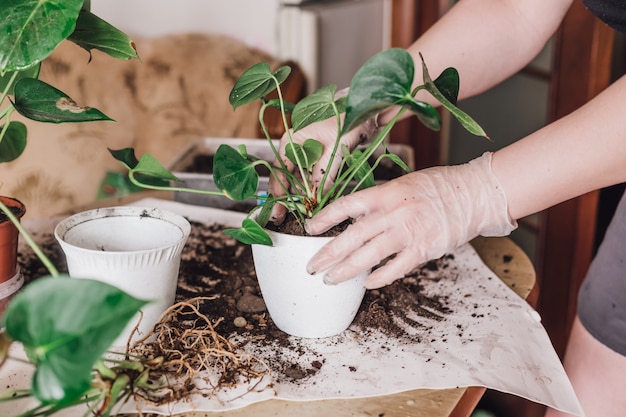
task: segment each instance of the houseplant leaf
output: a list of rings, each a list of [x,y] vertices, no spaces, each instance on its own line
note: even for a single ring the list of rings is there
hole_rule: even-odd
[[[350,167],[354,168],[354,179],[360,184],[359,189],[369,188],[375,185],[375,181],[372,169],[361,150],[356,149],[350,153],[349,149],[342,145],[342,150],[346,164]]]
[[[422,56],[420,55],[422,61],[423,77],[425,89],[443,105],[461,124],[467,131],[475,135],[488,138],[486,133],[479,124],[468,115],[457,107],[448,97],[449,91],[445,94],[439,90],[437,85],[432,80]],[[449,78],[453,76],[449,71],[442,80],[438,78],[440,84],[449,87],[450,85],[450,80]]]
[[[458,72],[455,68],[449,67],[444,70],[434,82],[434,84],[437,88],[446,98],[450,102],[455,105],[457,104],[458,95],[460,86],[460,81]]]
[[[259,244],[269,246],[273,245],[271,238],[263,228],[256,222],[249,218],[245,218],[242,223],[242,227],[237,229],[224,229],[224,233],[232,237],[245,244]]]
[[[11,121],[7,128],[4,136],[0,142],[0,162],[7,162],[17,159],[23,152],[27,143],[27,128],[22,122]],[[4,127],[5,126],[0,126],[0,132]]]
[[[102,19],[87,11],[82,10],[79,15],[74,32],[67,39],[75,43],[89,52],[93,49],[99,50],[115,58],[124,60],[138,57],[134,44],[130,38],[124,33]]]
[[[282,66],[272,73],[268,62],[261,62],[251,67],[242,74],[233,87],[229,95],[229,101],[235,110],[239,106],[247,104],[263,97],[277,88],[277,86],[285,80],[291,72],[291,68],[287,66]]]
[[[109,151],[114,158],[124,164],[130,170],[134,169],[139,162],[135,155],[134,148],[126,148],[115,150],[108,148]]]
[[[387,107],[409,101],[414,101],[411,96],[411,89],[414,76],[414,66],[412,58],[406,50],[399,48],[391,48],[375,55],[366,62],[356,73],[351,82],[347,102],[346,114],[342,133],[347,132],[358,125],[364,122]]]
[[[323,145],[319,141],[312,139],[308,139],[303,142],[302,146],[301,144],[291,142],[286,145],[285,152],[290,161],[297,165],[300,163],[305,169],[310,170],[314,164],[318,162],[323,152]]]
[[[336,90],[336,85],[328,85],[320,88],[303,99],[296,104],[292,114],[292,127],[295,132],[313,123],[327,119],[335,115],[335,101],[334,97]]]
[[[22,343],[29,358],[38,367],[33,379],[33,392],[42,403],[54,402],[65,403],[78,399],[89,387],[91,380],[91,371],[94,364],[104,353],[134,315],[147,301],[137,299],[112,286],[96,280],[71,278],[67,276],[39,278],[24,288],[10,303],[3,317],[5,329],[10,338]]]
[[[139,160],[137,164],[132,170],[133,173],[138,174],[145,175],[149,177],[170,181],[181,181],[162,165],[157,159],[152,156],[148,154],[143,154]]]
[[[23,78],[15,86],[15,96],[14,107],[23,116],[36,121],[43,122],[57,123],[72,122],[80,122],[104,120],[113,120],[95,108],[85,107],[80,106],[66,94],[44,82],[33,78]]]
[[[56,47],[73,32],[79,12],[83,4],[83,0],[3,0],[2,9],[0,16],[0,29],[2,33],[0,40],[0,69],[13,71],[25,69],[40,62],[51,54]]]
[[[246,159],[241,153],[227,145],[220,145],[216,151],[214,157],[213,176],[216,186],[228,197],[236,201],[241,201],[253,197],[257,191],[258,185],[258,175],[253,164]]]

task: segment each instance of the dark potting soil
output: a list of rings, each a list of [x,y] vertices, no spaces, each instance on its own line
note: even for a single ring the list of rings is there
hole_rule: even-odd
[[[9,221],[9,217],[4,212],[0,210],[0,223],[4,222],[5,221]],[[8,206],[9,210],[15,215],[17,215],[20,213],[21,209],[21,208],[18,207]]]
[[[250,246],[242,244],[224,234],[222,225],[192,222],[192,230],[182,255],[177,297],[177,302],[197,297],[216,297],[202,303],[199,308],[203,314],[220,322],[214,329],[225,337],[238,335],[240,340],[264,340],[267,345],[285,348],[296,354],[304,349],[299,343],[299,338],[290,337],[277,328],[267,312],[256,278]],[[424,276],[432,280],[437,271],[444,271],[452,258],[448,256],[428,263],[417,269],[410,275],[378,290],[368,290],[352,327],[364,332],[379,331],[389,336],[410,343],[420,343],[422,337],[429,337],[425,328],[422,336],[408,335],[398,323],[411,323],[416,315],[439,321],[445,319],[450,310],[445,296],[425,295],[421,281]],[[275,379],[285,381],[298,381],[313,375],[322,368],[324,360],[320,357],[306,366],[277,354],[268,361]],[[60,271],[66,271],[64,259],[59,246],[51,233],[37,233],[33,236]],[[48,273],[31,250],[22,250],[19,257],[19,262],[27,283]]]

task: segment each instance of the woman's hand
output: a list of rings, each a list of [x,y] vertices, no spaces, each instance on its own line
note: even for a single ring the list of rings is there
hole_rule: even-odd
[[[331,284],[345,281],[393,256],[385,265],[373,271],[365,283],[368,288],[382,287],[405,275],[421,263],[437,258],[478,236],[506,236],[518,226],[508,213],[506,195],[491,169],[491,152],[463,165],[436,167],[408,174],[379,186],[373,187],[341,198],[321,211],[305,225],[310,234],[316,235],[349,218],[356,220],[346,231],[323,247],[310,261],[307,267],[309,273],[325,272],[325,282]]]

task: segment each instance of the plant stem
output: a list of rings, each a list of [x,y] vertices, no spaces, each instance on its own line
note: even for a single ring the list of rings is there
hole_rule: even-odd
[[[333,103],[333,107],[337,121],[337,137],[329,160],[321,180],[319,187],[317,191],[317,195],[318,207],[320,204],[319,202],[323,200],[324,186],[327,180],[328,176],[331,171],[333,161],[339,148],[341,135],[341,119],[339,111],[335,103]]]
[[[38,258],[44,265],[51,275],[55,277],[59,276],[59,273],[57,269],[47,256],[43,252],[22,225],[20,221],[5,204],[0,201],[0,208],[8,217],[18,230],[18,231],[22,236],[35,253]]]
[[[318,209],[314,210],[314,215],[326,205],[327,201],[335,195],[342,195],[348,186],[350,181],[355,175],[359,169],[371,156],[374,152],[382,143],[400,117],[406,111],[407,110],[402,107],[389,123],[382,128],[374,139],[363,152],[360,159],[360,163],[337,178],[331,190],[336,186],[339,187],[335,192],[327,192],[322,200],[318,202]]]
[[[15,110],[12,104],[10,104],[0,112],[0,119],[6,118],[7,122],[3,126],[0,132],[0,143],[1,143],[7,131],[10,124],[9,121],[11,113]],[[0,98],[0,103],[3,103],[5,99],[8,95],[9,90],[14,83],[18,73],[16,70],[12,75],[5,87]]]

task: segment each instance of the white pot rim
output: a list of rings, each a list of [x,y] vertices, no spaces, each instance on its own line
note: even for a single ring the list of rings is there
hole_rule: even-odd
[[[62,220],[57,224],[54,230],[55,238],[65,244],[73,247],[77,250],[87,253],[101,252],[104,255],[116,256],[123,253],[124,256],[152,252],[169,247],[172,243],[139,250],[130,250],[122,252],[105,252],[103,253],[99,250],[73,245],[65,240],[65,235],[73,228],[87,222],[102,220],[114,217],[148,217],[159,220],[163,220],[172,224],[180,229],[181,235],[177,242],[177,244],[187,239],[191,231],[191,226],[188,220],[183,216],[170,211],[152,207],[130,206],[115,206],[94,209],[77,213]]]

